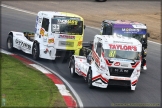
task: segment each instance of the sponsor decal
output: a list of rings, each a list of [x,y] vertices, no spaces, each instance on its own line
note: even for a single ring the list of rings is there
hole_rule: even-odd
[[[96,66],[100,66],[100,61],[98,56],[94,50],[92,50],[92,56],[95,61],[95,63],[98,65]]]
[[[43,38],[43,42],[47,42],[47,38]]]
[[[38,21],[38,23],[41,23],[42,22],[42,18],[39,18]]]
[[[142,24],[137,24],[135,25],[131,25],[135,28],[141,28],[146,29],[146,26]]]
[[[70,39],[75,39],[75,36],[65,35],[59,35],[59,38]]]
[[[115,62],[114,65],[116,66],[120,66],[120,62]]]
[[[110,49],[118,50],[122,50],[133,51],[137,51],[137,47],[136,46],[126,45],[121,45],[113,44],[109,44]]]
[[[44,28],[41,28],[40,31],[40,35],[43,36],[44,36],[44,32],[45,32]]]
[[[17,44],[24,48],[28,49],[29,51],[31,49],[31,45],[28,44],[20,40],[16,39],[15,42]]]
[[[50,38],[52,39],[48,39],[48,43],[54,43],[54,38]]]
[[[122,28],[122,31],[131,32],[139,32],[140,30],[141,29],[131,28]]]
[[[117,41],[113,41],[113,43],[122,43],[133,44],[132,42],[127,42]]]
[[[60,23],[63,24],[76,25],[78,24],[78,21],[74,20],[69,20],[63,19],[59,19],[57,20],[60,25]]]
[[[122,25],[124,26],[120,25],[121,26],[116,25],[114,28],[114,32],[113,30],[114,33],[124,35],[125,33],[128,34],[126,33],[131,34],[131,33],[140,34],[146,34],[147,30],[144,28],[145,29],[139,28],[135,28],[131,26],[133,25],[126,26]]]
[[[45,34],[45,36],[48,36],[48,34]]]
[[[114,72],[119,73],[117,72],[122,73],[128,73],[129,72],[128,69],[124,69],[120,68],[119,70],[119,68],[115,68],[114,71]]]

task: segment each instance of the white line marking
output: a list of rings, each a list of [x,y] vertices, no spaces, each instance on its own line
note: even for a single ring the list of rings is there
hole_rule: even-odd
[[[61,84],[55,84],[58,88],[60,93],[61,93],[62,96],[71,96],[71,95],[68,90],[67,90],[65,85]]]
[[[28,64],[40,71],[45,74],[52,73],[50,72],[41,66],[40,66],[36,64]]]
[[[7,51],[0,48],[0,52],[8,55],[11,55],[14,54]]]
[[[4,7],[15,10],[19,11],[30,14],[35,15],[36,15],[38,14],[30,11],[29,11],[18,8],[7,5],[3,4],[0,5],[3,7]],[[154,43],[155,44],[162,45],[161,43],[159,43],[148,40],[148,42]],[[97,30],[101,30],[100,29],[95,27],[89,26],[86,27],[92,28]]]
[[[3,4],[1,4],[1,6],[7,8],[11,9],[22,12],[34,15],[38,15],[36,13],[29,11],[21,9],[7,5]]]

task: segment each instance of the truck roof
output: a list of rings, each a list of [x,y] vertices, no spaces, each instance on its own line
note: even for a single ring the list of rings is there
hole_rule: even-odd
[[[137,24],[146,25],[144,24],[139,22],[127,20],[104,20],[105,23],[120,24]]]
[[[102,39],[100,40],[103,45],[104,50],[105,49],[108,49],[108,44],[113,44],[124,45],[128,45],[140,47],[138,51],[142,51],[141,50],[142,45],[141,42],[134,38],[129,38],[124,36],[118,35],[96,35],[97,38]]]
[[[83,18],[82,17],[78,15],[73,13],[63,12],[49,11],[40,11],[39,10],[38,15],[42,15],[41,14],[51,18],[54,16],[65,16],[74,17],[78,17],[82,19],[83,21]]]
[[[146,29],[147,27],[145,26],[147,25],[139,22],[127,20],[105,20],[102,22],[111,24],[118,28],[123,28],[121,27],[126,28],[139,28]]]

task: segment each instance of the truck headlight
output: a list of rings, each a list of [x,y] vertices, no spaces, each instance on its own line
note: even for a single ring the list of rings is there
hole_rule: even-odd
[[[143,38],[147,37],[145,36],[147,35],[143,35]]]
[[[147,49],[144,50],[144,55],[148,54],[147,53]]]

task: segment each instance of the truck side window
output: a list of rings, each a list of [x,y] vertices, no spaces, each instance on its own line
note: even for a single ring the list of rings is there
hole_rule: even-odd
[[[101,34],[106,35],[112,35],[112,25],[106,24],[104,24],[103,33]]]
[[[45,18],[43,18],[42,27],[43,29],[44,27],[45,31],[48,31],[49,23],[49,19]]]
[[[101,52],[102,44],[101,43],[97,43],[97,47],[96,52],[97,52],[99,57],[101,57]]]

